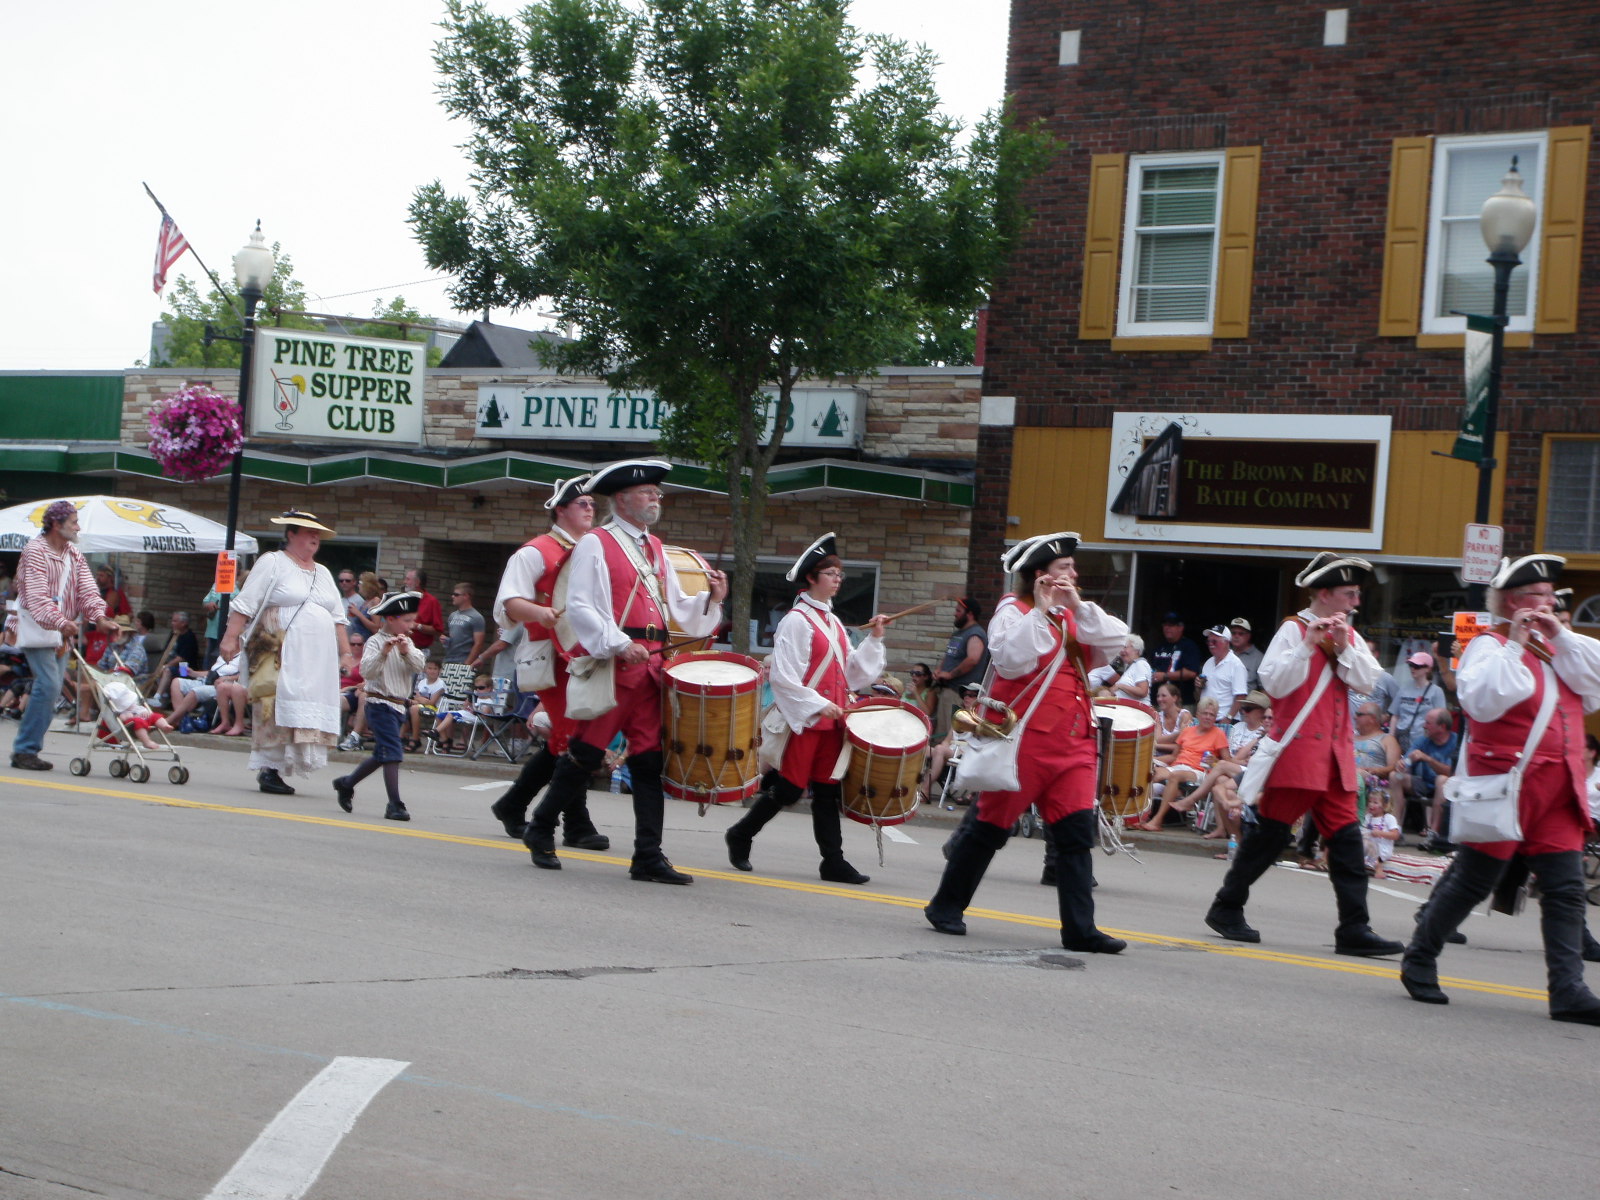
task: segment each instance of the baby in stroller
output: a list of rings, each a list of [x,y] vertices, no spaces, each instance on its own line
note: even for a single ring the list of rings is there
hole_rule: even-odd
[[[160,749],[147,731],[153,727],[167,734],[175,731],[163,715],[155,712],[148,706],[132,684],[113,677],[99,688],[102,702],[114,712],[120,724],[147,749]]]

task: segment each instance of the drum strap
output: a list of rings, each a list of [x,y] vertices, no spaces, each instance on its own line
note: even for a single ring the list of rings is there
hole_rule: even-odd
[[[637,543],[620,529],[608,523],[600,530],[610,535],[622,550],[635,570],[635,580],[621,611],[625,614],[631,605],[634,594],[643,582],[664,618],[670,613],[664,597],[662,585],[654,568],[645,558]]]

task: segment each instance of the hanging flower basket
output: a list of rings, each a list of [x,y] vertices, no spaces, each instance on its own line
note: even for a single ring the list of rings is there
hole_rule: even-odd
[[[151,407],[148,418],[152,434],[149,449],[169,478],[186,481],[205,480],[227,471],[244,443],[237,402],[204,385],[191,385],[166,397]]]

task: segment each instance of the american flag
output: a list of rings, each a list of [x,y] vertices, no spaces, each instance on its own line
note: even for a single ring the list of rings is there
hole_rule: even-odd
[[[155,293],[159,295],[163,290],[167,272],[188,249],[188,243],[170,216],[164,213],[159,233],[155,259],[153,280]]]

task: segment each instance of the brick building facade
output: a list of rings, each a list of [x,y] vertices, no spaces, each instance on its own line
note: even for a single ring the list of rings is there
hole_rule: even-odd
[[[1266,622],[1294,606],[1292,574],[1318,548],[1347,545],[1383,568],[1363,615],[1390,655],[1466,599],[1457,576],[1463,527],[1473,516],[1478,471],[1448,454],[1463,416],[1463,325],[1449,310],[1490,312],[1477,212],[1517,154],[1540,220],[1513,282],[1492,520],[1503,519],[1508,552],[1563,552],[1589,624],[1600,621],[1600,214],[1589,134],[1600,104],[1600,30],[1592,3],[1392,0],[1333,8],[1239,0],[1227,3],[1012,1],[1007,83],[1020,121],[1040,121],[1059,141],[1059,154],[1029,190],[1033,224],[993,293],[988,315],[970,587],[992,596],[999,581],[991,566],[1007,540],[1066,527],[1083,533],[1090,578],[1150,636],[1168,608],[1185,612],[1191,630],[1241,614]],[[1252,451],[1262,463],[1367,435],[1357,419],[1379,419],[1369,526],[1279,525],[1259,510],[1205,521],[1113,517],[1107,510],[1136,436],[1144,446],[1169,419],[1201,440],[1230,416],[1228,437],[1266,441]]]

